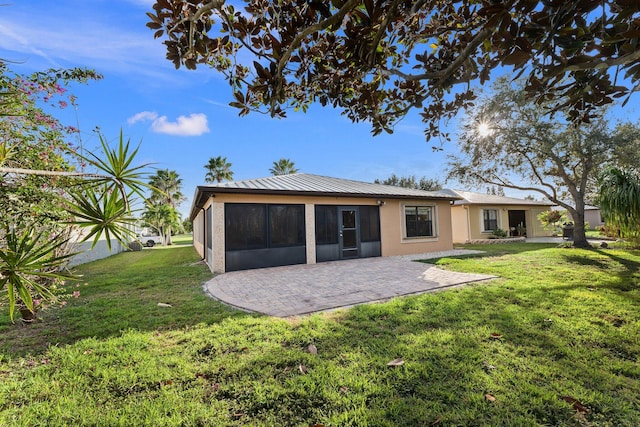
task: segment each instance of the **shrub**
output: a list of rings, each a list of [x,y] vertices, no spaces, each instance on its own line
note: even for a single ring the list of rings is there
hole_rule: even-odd
[[[604,236],[607,237],[616,239],[620,237],[620,230],[617,226],[609,224],[605,224],[599,228],[599,234]]]
[[[506,231],[499,228],[495,230],[492,233],[495,238],[506,238],[508,234]]]

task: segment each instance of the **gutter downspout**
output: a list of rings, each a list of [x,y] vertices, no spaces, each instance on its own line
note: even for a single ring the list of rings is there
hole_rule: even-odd
[[[201,260],[206,262],[206,212],[203,206],[200,209],[203,214],[204,223],[203,232],[203,256]]]

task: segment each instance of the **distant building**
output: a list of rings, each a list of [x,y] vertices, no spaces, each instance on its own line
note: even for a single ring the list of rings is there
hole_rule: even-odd
[[[486,239],[493,235],[495,229],[501,229],[507,232],[509,236],[516,237],[520,236],[533,237],[551,236],[552,230],[546,230],[541,222],[536,218],[540,213],[549,210],[554,204],[550,202],[515,198],[456,190],[451,190],[461,199],[454,201],[451,208],[454,243],[465,243],[475,240]]]

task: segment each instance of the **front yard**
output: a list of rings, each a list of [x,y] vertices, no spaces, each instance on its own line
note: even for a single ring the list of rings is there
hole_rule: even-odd
[[[233,311],[203,295],[201,285],[210,275],[191,247],[158,248],[120,255],[80,267],[84,281],[70,285],[81,293],[64,307],[41,312],[42,321],[33,325],[9,324],[5,310],[0,318],[0,425],[16,426],[37,425],[164,425],[373,426],[527,425],[640,426],[640,251],[619,250],[575,250],[540,243],[469,247],[489,251],[484,255],[434,260],[445,269],[500,275],[501,279],[461,288],[300,318],[283,320]]]

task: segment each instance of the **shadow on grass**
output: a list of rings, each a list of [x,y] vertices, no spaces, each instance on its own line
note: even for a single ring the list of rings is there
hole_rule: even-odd
[[[475,258],[500,257],[501,256],[513,254],[521,254],[533,251],[536,251],[558,247],[558,245],[553,243],[509,243],[507,244],[489,244],[483,245],[475,244],[455,245],[455,249],[464,249],[482,251],[482,253],[463,255],[458,255],[446,258],[466,259]],[[441,257],[437,258],[427,258],[419,260],[421,262],[430,263],[434,263],[443,258]]]
[[[89,337],[106,338],[119,335],[125,330],[154,331],[178,329],[199,324],[212,324],[229,317],[251,316],[230,308],[206,296],[202,289],[202,284],[213,276],[191,247],[179,246],[164,250],[146,250],[138,252],[127,252],[77,267],[75,273],[83,276],[79,282],[69,282],[65,285],[68,296],[79,291],[79,298],[67,298],[65,307],[52,307],[38,312],[38,322],[25,325],[18,317],[14,324],[10,323],[7,309],[0,310],[0,333],[4,337],[0,344],[0,356],[20,356],[43,353],[49,346],[64,345]]]
[[[632,259],[629,259],[619,255],[614,251],[606,249],[593,249],[593,253],[600,255],[600,259],[593,257],[588,257],[583,254],[581,255],[567,254],[562,257],[566,262],[577,265],[595,267],[612,278],[597,287],[607,288],[625,293],[635,290],[640,290],[640,263]],[[636,302],[640,302],[640,295],[626,294],[626,297],[634,299]]]
[[[508,268],[518,273],[489,285],[473,285],[449,291],[395,299],[383,304],[362,305],[346,310],[295,319],[282,320],[234,312],[202,296],[200,284],[211,276],[192,251],[180,247],[171,251],[151,251],[127,254],[83,267],[89,286],[81,285],[82,297],[58,312],[67,316],[50,329],[69,326],[70,343],[91,332],[102,338],[120,334],[119,318],[126,319],[130,328],[161,333],[144,334],[137,359],[158,359],[155,367],[169,371],[159,378],[172,386],[159,394],[180,396],[175,404],[157,411],[165,422],[168,413],[222,405],[219,425],[339,425],[343,426],[452,425],[587,425],[640,425],[636,396],[640,380],[636,361],[640,353],[637,341],[639,319],[636,306],[606,289],[596,295],[575,290],[592,276],[604,289],[620,279],[599,264],[561,260],[566,252],[558,250],[503,259],[463,260],[469,269],[485,263],[495,270]],[[125,338],[110,343],[94,342],[81,347],[66,362],[68,371],[84,361],[86,375],[93,375],[95,364],[109,364],[109,369],[139,373],[122,348],[132,343]],[[161,385],[154,374],[144,381],[135,375],[114,392],[100,397],[104,403],[115,400],[116,413],[122,418],[124,403],[135,402],[128,410],[137,411]],[[574,396],[590,409],[582,422],[562,396]],[[617,253],[603,254],[627,261],[621,268],[613,258],[610,266],[627,275],[638,265]],[[40,369],[60,372],[61,357]],[[82,398],[90,396],[97,386],[87,380]],[[72,390],[83,386],[74,375],[67,385]],[[160,297],[174,307],[161,309],[156,304]],[[388,367],[387,362],[399,358],[405,363]],[[58,406],[54,400],[52,413],[66,413]],[[600,256],[595,251],[583,251],[584,257]],[[621,311],[615,318],[603,316],[615,310]],[[564,274],[578,270],[568,281]],[[308,350],[310,343],[317,347],[313,354]],[[121,393],[128,401],[117,400]],[[38,393],[38,406],[44,404]]]

